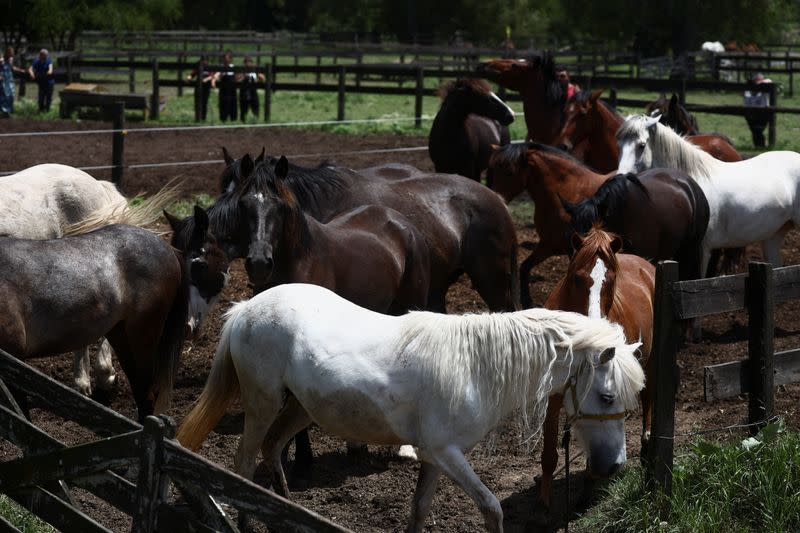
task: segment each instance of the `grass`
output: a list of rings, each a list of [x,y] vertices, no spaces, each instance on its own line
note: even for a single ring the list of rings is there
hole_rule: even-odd
[[[205,193],[197,193],[192,198],[180,200],[171,205],[167,210],[171,214],[179,218],[184,218],[193,214],[194,205],[199,205],[200,207],[207,208],[214,203],[215,199],[212,195]]]
[[[45,533],[56,532],[57,530],[28,511],[6,496],[0,494],[0,515],[23,533]]]
[[[777,532],[800,531],[800,433],[788,430],[779,422],[766,427],[757,437],[738,442],[720,443],[703,440],[693,443],[687,454],[677,460],[673,473],[673,494],[669,500],[671,512],[663,518],[658,516],[658,501],[644,490],[641,468],[630,468],[607,488],[601,501],[573,525],[573,531],[610,533],[625,532],[695,532],[699,533]]]

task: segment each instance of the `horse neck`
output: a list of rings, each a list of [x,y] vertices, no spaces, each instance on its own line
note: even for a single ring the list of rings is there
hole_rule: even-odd
[[[546,144],[552,144],[556,139],[561,129],[563,118],[563,111],[561,107],[549,105],[544,102],[545,97],[543,92],[528,88],[527,90],[521,92],[523,99],[523,110],[526,124],[528,131],[528,140]]]
[[[592,115],[592,124],[590,130],[591,147],[596,148],[595,153],[601,153],[607,156],[606,159],[613,160],[612,166],[606,171],[614,170],[618,167],[619,153],[619,147],[615,136],[617,131],[624,121],[622,117],[613,112],[597,100],[594,104],[594,109]],[[609,165],[603,165],[604,170]],[[593,165],[596,169],[600,167]]]
[[[280,248],[281,252],[278,270],[281,274],[280,280],[276,279],[276,283],[287,283],[312,282],[308,274],[315,264],[320,262],[319,256],[321,252],[316,245],[319,239],[321,223],[317,222],[314,218],[298,209],[293,209],[284,225],[284,230],[281,236],[281,243]],[[293,225],[294,231],[289,230]]]
[[[668,127],[658,123],[651,147],[653,156],[652,167],[675,168],[683,171],[696,180],[709,177],[721,162],[694,145],[687,141]]]

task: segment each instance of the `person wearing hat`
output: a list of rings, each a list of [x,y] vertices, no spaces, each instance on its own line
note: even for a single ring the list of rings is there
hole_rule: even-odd
[[[43,112],[49,111],[51,104],[54,84],[53,64],[49,54],[48,50],[43,48],[40,51],[38,56],[29,68],[28,72],[32,80],[36,82],[38,86],[38,103],[39,111]]]

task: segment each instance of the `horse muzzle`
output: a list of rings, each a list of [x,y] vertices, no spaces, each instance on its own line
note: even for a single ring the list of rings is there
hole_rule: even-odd
[[[249,278],[253,285],[257,287],[266,285],[269,281],[272,275],[274,267],[274,262],[272,257],[260,256],[262,257],[248,257],[245,262],[245,267]]]

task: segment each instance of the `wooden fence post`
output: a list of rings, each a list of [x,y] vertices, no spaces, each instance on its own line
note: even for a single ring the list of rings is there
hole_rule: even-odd
[[[422,67],[418,66],[416,70],[415,104],[415,127],[420,129],[421,125],[423,99],[424,83],[424,73]]]
[[[152,118],[157,120],[159,118],[160,110],[159,83],[158,58],[152,58],[152,89],[151,110],[150,115]]]
[[[134,94],[136,83],[136,75],[135,68],[133,64],[135,59],[134,53],[129,53],[128,56],[129,69],[128,75],[129,73],[129,92]]]
[[[26,95],[26,83],[28,78],[25,59],[24,54],[19,54],[19,67],[26,71],[20,78],[19,81],[18,93],[20,98]]]
[[[161,468],[164,457],[164,438],[170,438],[170,429],[163,419],[149,415],[143,424],[139,476],[137,481],[136,500],[136,515],[133,521],[132,533],[154,533],[156,530],[159,504],[164,490],[162,481]]]
[[[756,434],[774,414],[774,311],[775,303],[773,266],[769,263],[751,262],[746,283],[746,304],[748,312],[748,347],[751,388],[749,396],[749,423],[759,423],[749,429],[752,434]]]
[[[73,82],[73,75],[72,60],[72,56],[71,54],[66,58],[67,60],[67,83],[70,84]]]
[[[202,112],[201,112],[203,97],[203,91],[207,89],[203,86],[203,66],[201,61],[197,62],[196,69],[195,88],[194,93],[195,115],[195,121],[198,122],[202,119]]]
[[[124,170],[124,138],[125,134],[124,129],[124,116],[125,106],[124,102],[116,102],[111,106],[112,118],[112,129],[115,130],[112,136],[112,165],[111,180],[121,192],[123,186]]]
[[[650,360],[652,371],[648,386],[652,386],[653,411],[650,440],[642,454],[646,475],[646,484],[649,489],[659,488],[667,495],[671,494],[673,459],[674,420],[675,398],[679,377],[676,362],[680,329],[674,313],[672,289],[674,282],[678,281],[678,263],[673,261],[662,261],[657,265],[654,310],[654,328],[653,349]],[[662,508],[662,515],[669,511]]]
[[[345,76],[346,74],[344,66],[340,66],[338,76],[338,96],[337,119],[339,121],[345,120]]]
[[[265,93],[264,98],[264,118],[265,122],[269,122],[271,117],[271,103],[272,81],[272,76],[273,76],[271,64],[267,64],[265,68],[265,74],[264,89]]]
[[[777,121],[777,112],[771,112],[769,121],[768,132],[768,145],[770,148],[774,147],[776,141]],[[769,84],[769,105],[773,107],[777,107],[777,87],[775,83]]]
[[[617,105],[618,96],[617,91],[615,87],[612,87],[609,92],[609,99],[608,103],[612,106],[612,108],[616,109]]]
[[[183,96],[183,67],[185,60],[185,56],[183,53],[179,53],[177,57],[178,66],[177,73],[177,83],[178,81],[177,93],[178,97]]]

